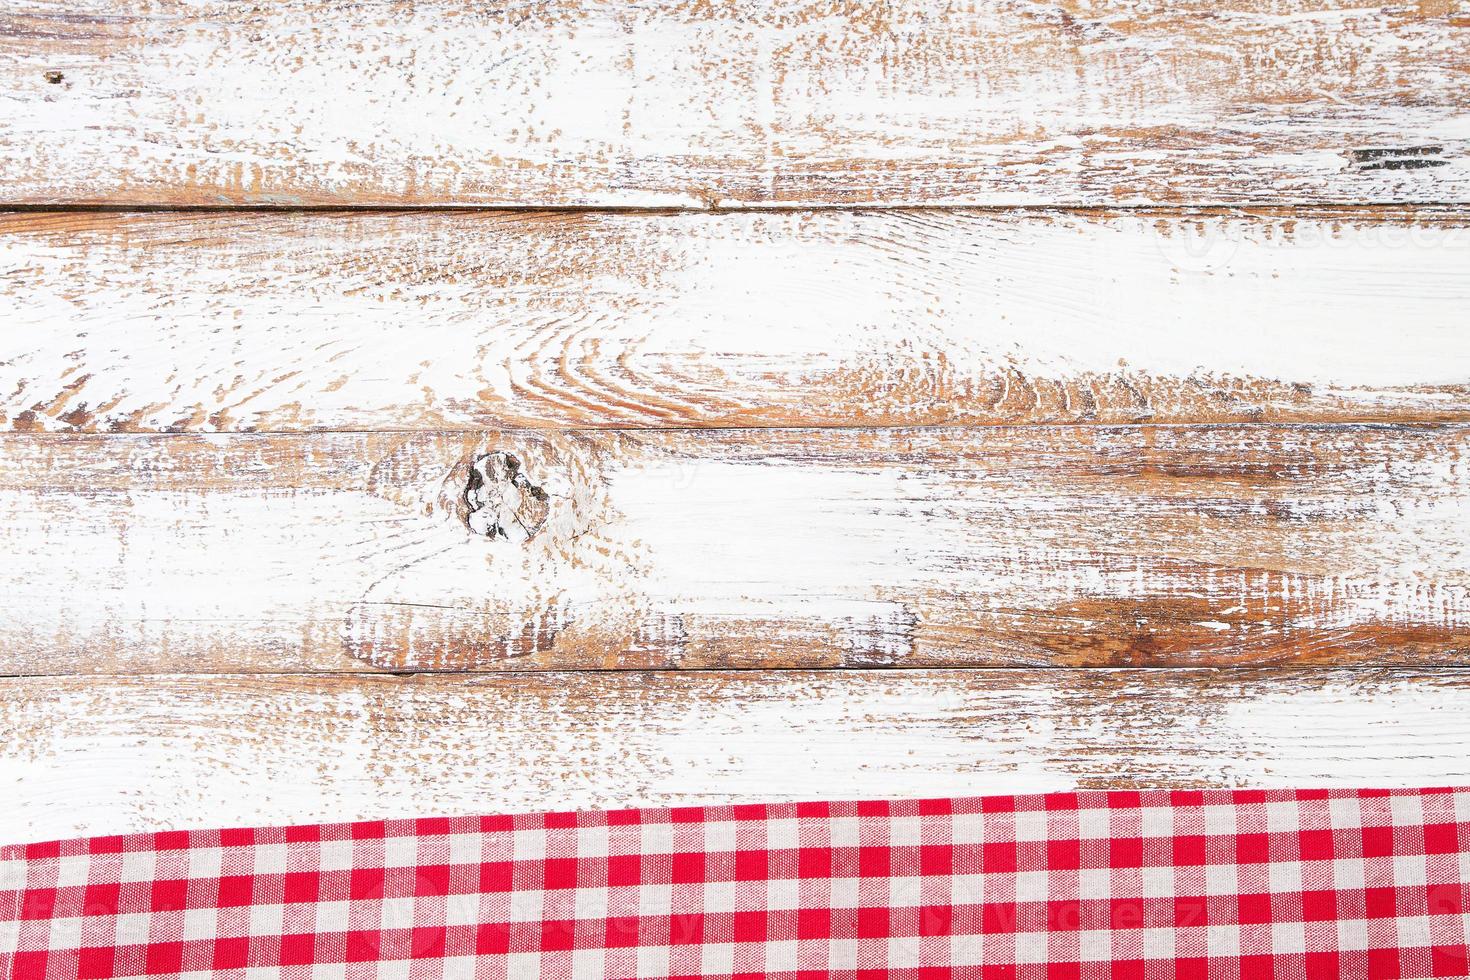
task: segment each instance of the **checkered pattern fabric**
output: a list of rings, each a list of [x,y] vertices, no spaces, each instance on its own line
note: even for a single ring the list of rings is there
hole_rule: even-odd
[[[1378,978],[1466,976],[1470,869],[1470,790],[1105,792],[893,802],[792,804],[392,821],[271,829],[161,833],[13,847],[0,851],[0,980],[64,980],[129,976],[409,980],[520,978],[863,978],[1061,980],[1065,978]]]

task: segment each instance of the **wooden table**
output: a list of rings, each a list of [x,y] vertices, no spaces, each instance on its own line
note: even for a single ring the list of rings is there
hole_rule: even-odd
[[[0,657],[0,841],[159,828],[733,800],[971,794],[1079,786],[1406,785],[1470,782],[1470,3],[1319,0],[674,3],[25,0],[0,15]]]

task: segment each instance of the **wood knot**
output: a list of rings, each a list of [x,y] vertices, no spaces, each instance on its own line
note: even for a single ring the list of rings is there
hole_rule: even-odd
[[[53,85],[60,84],[64,81],[64,75],[61,71],[55,70],[49,70],[44,73],[44,78],[46,82]]]
[[[527,477],[518,458],[506,451],[494,451],[476,457],[471,461],[464,489],[460,499],[462,520],[471,532],[492,539],[524,543],[540,531],[549,516],[550,506],[547,492]]]

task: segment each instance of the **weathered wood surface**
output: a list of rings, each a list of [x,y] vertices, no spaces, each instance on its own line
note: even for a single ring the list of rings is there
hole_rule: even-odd
[[[1262,213],[829,213],[738,215],[275,214],[223,215],[13,214],[0,220],[0,426],[23,430],[232,430],[953,424],[1036,422],[1435,420],[1470,418],[1470,221],[1464,213],[1431,209]]]
[[[572,433],[9,436],[0,440],[0,670],[11,673],[292,670],[854,666],[959,664],[1114,665],[1277,663],[1461,663],[1470,635],[1470,427],[1093,427],[861,430],[706,430]]]
[[[736,205],[744,203],[1137,203],[1444,202],[1470,199],[1470,9],[1463,0],[1231,0],[1154,4],[1133,0],[980,3],[778,0],[768,3],[586,3],[569,0],[503,4],[302,0],[251,5],[220,0],[23,0],[0,17],[0,198],[10,203],[281,204]]]
[[[936,796],[1095,787],[1437,785],[1470,783],[1470,677],[1464,670],[1356,669],[1352,670],[974,671],[554,674],[390,677],[362,675],[16,679],[0,689],[0,781],[15,790],[0,808],[0,841],[15,842],[75,834],[395,816],[770,800]]]

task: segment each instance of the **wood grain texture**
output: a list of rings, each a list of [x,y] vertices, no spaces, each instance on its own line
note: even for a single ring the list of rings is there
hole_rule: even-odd
[[[1470,221],[1463,212],[1426,209],[1243,213],[828,213],[737,215],[276,214],[218,215],[21,214],[0,218],[0,425],[19,430],[118,431],[967,424],[1029,422],[1409,421],[1470,419]]]
[[[1256,0],[998,2],[775,0],[768,2],[593,3],[565,0],[495,4],[305,0],[252,5],[213,0],[26,0],[6,6],[0,28],[0,185],[8,203],[670,205],[913,203],[1075,204],[1465,201],[1469,195],[1470,9],[1464,1]]]
[[[909,797],[1111,787],[1444,785],[1470,782],[1470,676],[1463,670],[1362,669],[1235,671],[974,671],[553,674],[391,677],[365,676],[93,678],[12,680],[0,689],[1,842],[169,828],[575,808],[781,800]]]
[[[0,624],[0,670],[11,673],[285,670],[861,666],[1463,662],[1470,630],[1470,427],[1019,427],[889,430],[706,430],[584,433],[10,436],[0,440],[0,587],[9,611]]]

